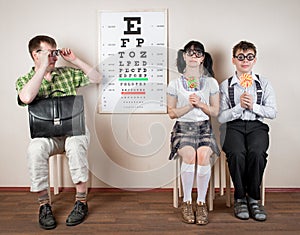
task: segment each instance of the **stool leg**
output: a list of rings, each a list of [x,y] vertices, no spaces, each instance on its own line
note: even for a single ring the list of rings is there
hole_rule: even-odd
[[[264,207],[265,203],[265,177],[263,176],[261,184],[261,203]]]
[[[220,196],[223,196],[224,194],[224,184],[225,186],[223,175],[223,169],[225,169],[224,166],[225,163],[223,154],[221,154],[221,156],[219,158],[219,178],[220,192]]]
[[[58,173],[61,166],[60,162],[61,163],[60,159],[59,158],[58,160],[59,156],[60,155],[51,156],[53,157],[53,183],[54,191],[54,195],[57,195],[59,193],[59,189],[58,184],[59,175]]]
[[[208,207],[209,211],[212,211],[213,209],[213,200],[215,195],[214,194],[215,187],[214,186],[215,182],[214,181],[214,163],[211,167],[211,177],[209,183],[208,199]]]
[[[52,182],[53,184],[52,179],[53,179],[54,182],[54,179],[51,177],[53,177],[53,167],[54,163],[53,165],[54,158],[50,157],[52,158],[49,158],[48,163],[48,189],[47,189],[49,197],[49,203],[52,204],[51,190]]]
[[[178,166],[179,162],[178,158],[172,161],[174,161],[174,173],[173,190],[173,206],[176,208],[178,208]]]
[[[227,164],[225,164],[226,170],[226,205],[227,207],[231,207],[231,181],[229,169]]]
[[[181,157],[178,157],[177,172],[178,188],[178,194],[180,198],[183,197],[182,181],[181,180],[181,167],[182,161]]]

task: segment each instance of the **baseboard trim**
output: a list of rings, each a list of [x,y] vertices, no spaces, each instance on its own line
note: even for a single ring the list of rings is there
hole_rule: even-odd
[[[126,188],[122,189],[116,188],[106,188],[103,187],[99,188],[89,188],[89,192],[126,192],[130,191],[135,192],[149,191],[154,192],[169,192],[173,191],[173,188],[159,188],[155,189],[149,188]],[[300,188],[265,188],[265,192],[276,193],[276,192],[285,193],[300,192]],[[0,192],[28,192],[30,191],[30,187],[0,187]],[[60,187],[59,190],[61,192],[74,192],[76,188],[70,187]],[[220,188],[215,188],[215,192],[220,192]],[[233,192],[234,188],[231,188],[232,193]],[[51,186],[51,191],[53,191],[53,189]]]

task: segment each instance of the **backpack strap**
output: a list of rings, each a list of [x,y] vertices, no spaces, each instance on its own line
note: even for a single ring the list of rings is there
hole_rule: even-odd
[[[234,87],[229,85],[231,84],[231,82],[233,77],[230,77],[228,80],[228,92],[231,105],[232,109],[235,105],[234,98]],[[257,101],[255,102],[259,105],[261,104],[262,96],[262,90],[261,86],[259,82],[255,80],[257,96]],[[256,75],[258,79],[260,79],[258,74],[254,74]]]

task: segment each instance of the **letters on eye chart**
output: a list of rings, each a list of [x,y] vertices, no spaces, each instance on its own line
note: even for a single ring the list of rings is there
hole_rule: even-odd
[[[99,12],[99,50],[100,70],[103,76],[98,106],[99,113],[166,113],[166,97],[167,75],[167,12],[164,10],[152,12],[151,11],[135,12]]]

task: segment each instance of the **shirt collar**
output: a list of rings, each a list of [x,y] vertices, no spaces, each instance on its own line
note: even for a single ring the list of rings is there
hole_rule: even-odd
[[[235,72],[232,79],[231,84],[234,85],[239,83],[239,78],[237,77],[237,73]],[[253,78],[253,80],[258,81],[260,84],[260,81],[256,75],[256,73],[252,71],[251,74]]]

